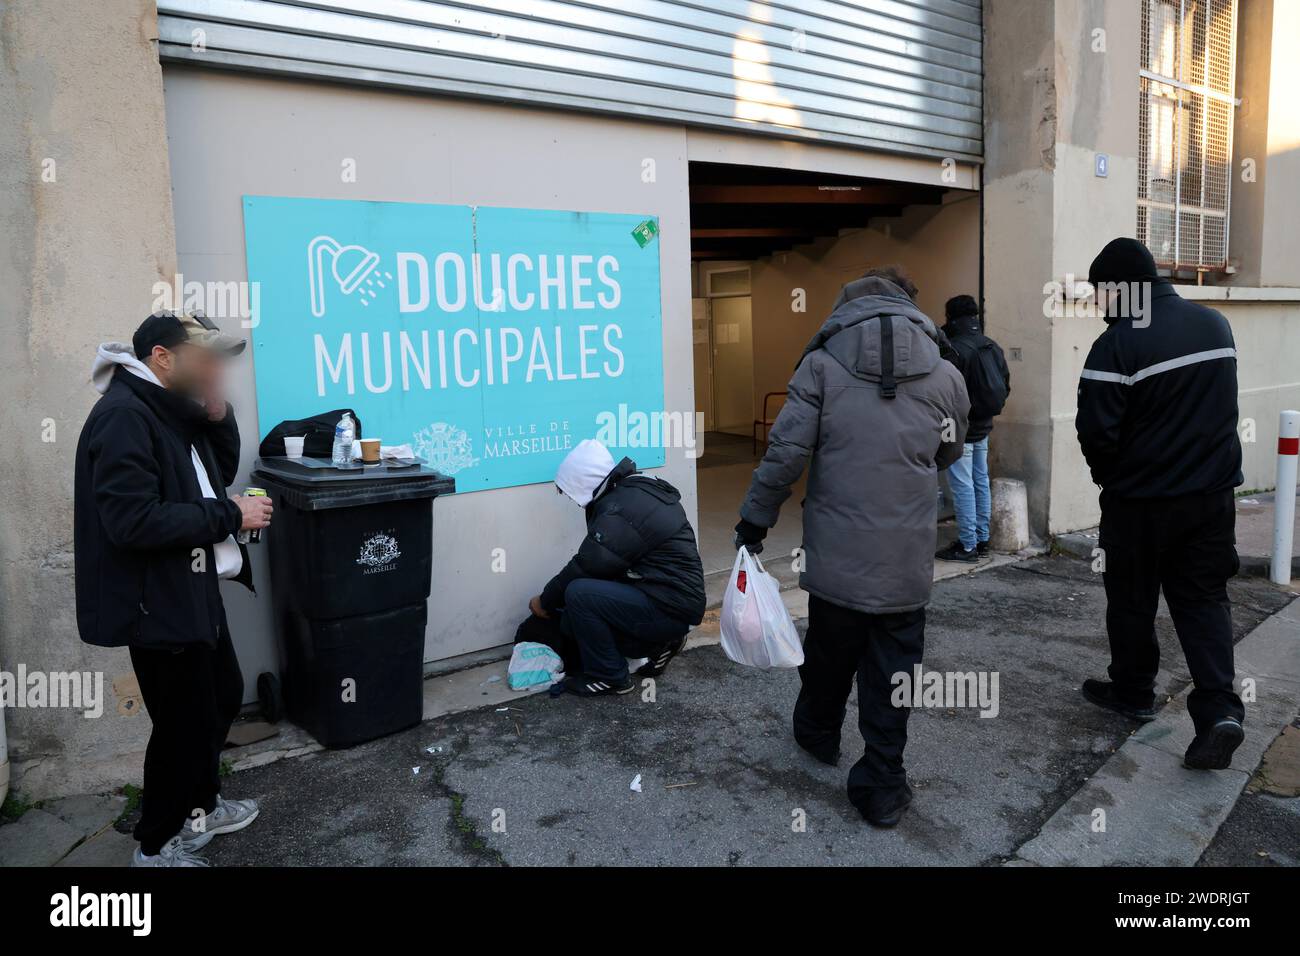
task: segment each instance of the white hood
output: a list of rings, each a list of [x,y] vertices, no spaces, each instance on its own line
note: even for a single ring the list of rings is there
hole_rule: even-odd
[[[568,497],[581,507],[586,507],[594,498],[601,485],[615,467],[615,463],[606,447],[599,441],[592,439],[584,439],[562,461],[557,472],[555,483]]]
[[[116,367],[121,365],[139,377],[161,387],[162,384],[148,367],[136,357],[132,346],[121,342],[105,342],[100,345],[92,366],[91,377],[92,384],[101,394],[107,392]]]

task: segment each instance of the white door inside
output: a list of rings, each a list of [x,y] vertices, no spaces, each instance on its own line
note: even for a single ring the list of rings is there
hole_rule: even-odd
[[[712,341],[709,302],[708,298],[692,298],[693,375],[696,412],[704,415],[704,431],[712,431],[714,427],[712,348]]]
[[[747,295],[714,298],[710,300],[713,368],[714,430],[749,436],[754,416],[751,298]]]

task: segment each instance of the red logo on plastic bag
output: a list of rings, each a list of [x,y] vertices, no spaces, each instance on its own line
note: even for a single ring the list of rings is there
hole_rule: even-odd
[[[741,593],[745,593],[747,588],[747,572],[743,569],[738,572],[737,581],[737,588]]]

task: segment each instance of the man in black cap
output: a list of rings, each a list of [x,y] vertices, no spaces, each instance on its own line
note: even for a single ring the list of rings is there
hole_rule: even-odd
[[[129,346],[111,341],[100,346],[92,370],[92,382],[102,395],[82,428],[76,455],[74,494],[75,582],[78,626],[83,642],[104,647],[127,647],[153,728],[144,763],[144,794],[134,866],[206,866],[194,853],[216,835],[247,827],[259,812],[254,801],[225,800],[219,793],[219,753],[242,701],[242,681],[217,582],[229,578],[252,588],[248,553],[233,537],[241,530],[267,527],[272,507],[265,497],[227,499],[224,489],[235,479],[239,458],[239,435],[232,410],[221,395],[226,358],[243,352],[245,341],[224,335],[205,317],[158,313],[144,320]]]
[[[973,563],[989,552],[991,496],[988,468],[988,439],[993,427],[993,419],[1001,413],[1010,391],[1010,374],[1003,351],[997,343],[982,332],[978,304],[971,295],[958,295],[948,300],[945,306],[946,323],[943,327],[952,353],[948,358],[961,372],[971,404],[969,422],[961,456],[947,470],[949,487],[952,494],[958,533],[956,540],[935,554],[937,559]]]
[[[1151,252],[1134,238],[1111,241],[1092,263],[1089,274],[1108,327],[1092,346],[1078,386],[1077,434],[1094,481],[1102,488],[1100,539],[1107,599],[1107,627],[1111,652],[1110,681],[1086,680],[1082,692],[1089,701],[1143,722],[1153,719],[1159,648],[1153,624],[1162,590],[1195,685],[1187,706],[1197,734],[1185,754],[1185,766],[1196,769],[1225,769],[1243,737],[1244,707],[1235,690],[1231,616],[1226,583],[1236,572],[1234,488],[1243,481],[1239,440],[1235,343],[1227,320],[1217,311],[1181,298],[1168,280],[1159,277]]]

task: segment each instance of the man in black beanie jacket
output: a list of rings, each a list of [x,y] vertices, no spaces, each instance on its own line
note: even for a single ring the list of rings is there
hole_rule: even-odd
[[[1134,239],[1120,238],[1108,243],[1088,271],[1108,326],[1092,346],[1078,385],[1077,433],[1093,478],[1101,488],[1100,546],[1103,558],[1110,651],[1109,681],[1085,680],[1082,693],[1089,701],[1143,722],[1154,718],[1154,685],[1160,659],[1154,624],[1160,592],[1164,594],[1195,686],[1187,706],[1197,734],[1185,754],[1185,766],[1195,769],[1225,769],[1243,737],[1244,707],[1235,689],[1231,617],[1226,583],[1236,572],[1234,487],[1242,483],[1235,344],[1228,322],[1220,312],[1181,298],[1168,280],[1159,277],[1150,250]]]
[[[949,299],[945,305],[946,322],[942,331],[946,334],[951,352],[948,358],[962,374],[971,404],[969,424],[961,457],[948,469],[948,482],[952,496],[958,533],[957,538],[934,556],[938,559],[971,563],[979,561],[988,551],[990,534],[991,494],[988,466],[988,441],[995,417],[1000,414],[1010,393],[1010,373],[1001,347],[982,332],[978,303],[969,295],[959,295]]]

